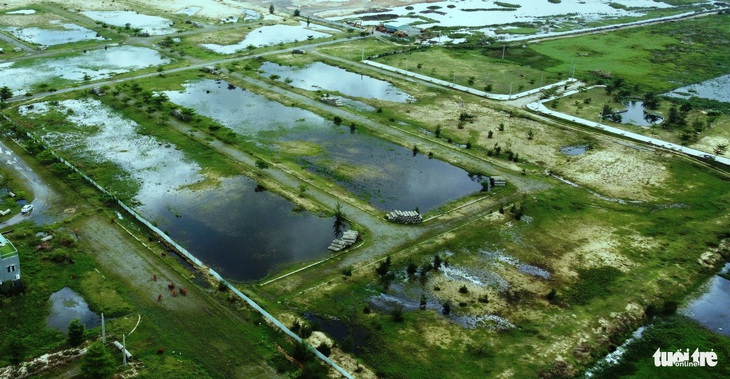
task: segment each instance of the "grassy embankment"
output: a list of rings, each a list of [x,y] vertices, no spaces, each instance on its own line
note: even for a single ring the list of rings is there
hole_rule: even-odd
[[[659,189],[664,200],[636,205],[622,205],[601,200],[583,190],[564,187],[524,199],[525,217],[522,221],[513,221],[508,209],[505,216],[497,214],[475,221],[439,239],[422,243],[393,254],[391,270],[399,279],[392,281],[392,286],[407,287],[406,296],[417,303],[421,293],[428,295],[429,311],[403,311],[404,321],[396,321],[393,309],[371,309],[370,313],[362,312],[372,297],[384,290],[382,279],[377,279],[373,266],[365,267],[319,288],[284,300],[282,306],[316,313],[324,318],[335,317],[346,325],[346,336],[338,342],[346,350],[357,349],[359,357],[385,377],[439,377],[444,371],[454,378],[501,374],[514,377],[534,376],[540,371],[571,375],[591,366],[595,360],[623,341],[634,328],[645,321],[644,308],[653,305],[662,306],[691,292],[714,271],[697,264],[698,256],[727,235],[727,179],[680,159],[672,159],[669,165],[673,178],[688,178],[695,186]],[[463,278],[430,271],[422,282],[417,273],[409,280],[404,271],[410,261],[420,266],[431,261],[436,253],[453,266],[482,276],[486,269],[509,281],[510,289],[499,291],[493,286],[479,286]],[[497,331],[486,328],[466,329],[444,319],[438,312],[446,300],[452,300],[452,312],[458,315],[497,314],[515,324],[513,329]],[[496,251],[550,271],[551,277],[546,280],[520,273],[513,265],[496,263],[479,250]],[[708,350],[716,345],[704,343],[698,347]],[[685,205],[681,207],[665,207],[674,202]],[[727,349],[728,341],[718,342]],[[466,294],[457,289],[466,286]]]

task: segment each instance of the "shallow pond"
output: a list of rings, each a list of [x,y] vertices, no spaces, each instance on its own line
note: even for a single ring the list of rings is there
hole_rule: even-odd
[[[619,113],[622,117],[621,123],[640,126],[646,126],[657,125],[664,120],[660,117],[647,112],[646,112],[642,101],[631,101],[625,104],[626,110]]]
[[[84,75],[88,75],[92,80],[107,77],[114,74],[132,71],[152,66],[170,63],[170,59],[162,57],[159,52],[147,48],[132,46],[114,46],[107,49],[90,50],[88,52],[66,57],[30,60],[19,62],[12,62],[0,63],[0,82],[8,86],[15,94],[22,94],[30,91],[32,86],[58,78],[74,81],[83,81]]]
[[[173,23],[171,20],[162,17],[140,14],[134,11],[83,11],[82,14],[96,21],[102,22],[113,26],[124,27],[129,24],[132,29],[138,28],[152,35],[164,35],[176,32],[176,29],[172,27]]]
[[[649,8],[669,8],[671,5],[651,0],[616,0],[611,2],[603,0],[563,0],[557,4],[546,1],[537,2],[533,0],[510,0],[504,2],[520,6],[516,8],[502,7],[493,2],[486,2],[482,0],[464,0],[458,2],[446,1],[411,4],[407,10],[406,6],[394,7],[386,13],[404,16],[411,12],[433,19],[434,23],[418,25],[419,28],[426,28],[436,25],[444,27],[454,27],[458,26],[473,27],[491,25],[502,25],[517,22],[532,22],[543,18],[576,13],[587,19],[598,19],[611,17],[634,16],[644,15],[639,11],[612,8],[609,3],[616,3],[632,8],[644,7]],[[332,17],[338,20],[350,18],[359,18],[378,13],[365,13],[354,16]],[[449,4],[456,7],[448,8]],[[412,19],[414,23],[419,19]],[[384,23],[391,24],[390,20]]]
[[[300,162],[310,170],[329,178],[381,210],[419,210],[422,214],[445,203],[482,190],[479,180],[473,178],[464,170],[439,160],[429,158],[423,154],[413,155],[412,150],[366,134],[350,133],[348,127],[343,126],[339,128],[329,128],[287,135],[283,138],[288,141],[302,141],[311,142],[323,147],[326,153],[322,155],[301,157]]]
[[[49,299],[51,303],[50,312],[46,319],[46,326],[60,331],[66,333],[69,325],[73,319],[78,319],[87,329],[96,327],[101,324],[100,316],[90,310],[83,298],[68,287],[65,287],[60,290],[52,294]]]
[[[17,38],[27,42],[42,45],[49,46],[88,40],[105,40],[94,31],[82,27],[75,24],[70,24],[59,24],[64,29],[43,29],[35,27],[4,27],[3,30],[8,32]]]
[[[120,167],[141,184],[136,198],[140,204],[134,207],[144,217],[155,224],[193,254],[228,279],[246,281],[261,279],[277,266],[307,259],[322,258],[328,256],[327,247],[333,238],[333,219],[318,217],[308,212],[294,212],[292,203],[270,192],[257,190],[255,181],[243,176],[216,178],[218,185],[196,188],[195,184],[205,179],[204,168],[186,158],[185,154],[171,145],[162,143],[153,137],[138,134],[136,122],[122,118],[95,99],[85,100],[64,100],[57,107],[63,112],[73,111],[67,118],[78,126],[78,131],[61,133],[47,132],[43,138],[68,157],[92,159],[98,162],[111,162]],[[50,105],[41,102],[25,114],[44,113]]]
[[[197,6],[191,6],[180,10],[175,13],[178,14],[184,14],[188,16],[192,16],[202,9],[201,7]]]
[[[212,118],[241,135],[254,140],[261,145],[276,149],[280,141],[307,142],[322,147],[325,153],[311,156],[302,156],[299,162],[310,170],[330,178],[345,188],[383,210],[414,210],[417,206],[422,213],[447,202],[481,190],[481,183],[465,171],[439,160],[429,158],[423,154],[413,154],[412,150],[362,133],[351,133],[348,126],[335,126],[332,122],[306,110],[284,106],[254,93],[238,88],[229,89],[228,83],[211,80],[203,80],[185,84],[185,91],[165,91],[172,102],[195,109],[197,113]]]
[[[688,304],[681,312],[704,326],[708,329],[716,333],[730,337],[730,280],[718,275],[709,280],[705,292],[700,296]],[[727,263],[722,270],[721,273],[727,274],[730,270],[730,263]]]
[[[307,40],[311,35],[312,39],[331,37],[331,34],[325,33],[306,27],[306,22],[300,22],[299,26],[287,25],[276,25],[259,27],[249,32],[241,42],[230,45],[208,44],[202,44],[201,46],[217,53],[224,54],[233,54],[239,51],[246,50],[249,45],[256,47],[275,45],[281,43],[288,43]]]
[[[295,87],[312,91],[318,90],[335,91],[347,96],[375,99],[380,99],[397,102],[413,102],[415,98],[386,81],[377,79],[320,62],[315,62],[301,68],[276,64],[271,62],[266,62],[259,67],[264,76],[279,75],[282,80],[288,78],[293,81],[289,84]]]
[[[560,150],[561,153],[566,155],[571,156],[581,155],[586,153],[588,149],[588,145],[573,145],[575,146],[570,146],[562,147]]]
[[[36,12],[36,10],[32,9],[21,9],[23,10],[18,10],[5,12],[5,14],[12,15],[24,15],[35,14]]]
[[[679,88],[665,94],[666,96],[677,97],[688,99],[691,97],[697,97],[725,102],[730,102],[730,74],[728,74],[699,83]]]

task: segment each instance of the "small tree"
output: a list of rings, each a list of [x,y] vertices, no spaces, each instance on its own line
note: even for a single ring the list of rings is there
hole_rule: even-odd
[[[492,137],[493,139],[493,133],[490,129],[488,132],[487,138],[491,139]]]
[[[728,145],[726,144],[719,144],[715,146],[713,150],[716,155],[722,155],[727,151]]]
[[[270,14],[274,14],[274,6],[272,3],[269,8],[269,12]]]
[[[435,130],[434,133],[435,137],[439,138],[442,131],[442,129],[441,125],[437,125]]]
[[[404,316],[403,305],[401,304],[396,304],[392,310],[391,311],[391,315],[393,319],[393,321],[398,322],[402,322],[405,320]]]
[[[0,87],[0,99],[3,103],[4,102],[13,97],[13,93],[11,89],[9,87],[5,86],[4,85],[1,89]]]
[[[295,17],[299,17],[300,15],[300,11],[299,9],[295,9],[293,14],[294,14]]]
[[[90,346],[82,361],[81,370],[83,376],[87,378],[101,379],[110,377],[114,374],[115,368],[115,364],[110,354],[101,343],[97,341]]]
[[[81,345],[84,341],[85,326],[81,323],[79,319],[73,319],[68,327],[68,335],[67,339],[70,346],[75,347]]]
[[[435,270],[439,270],[440,266],[441,268],[442,261],[440,256],[435,254],[433,262],[433,267]]]
[[[415,275],[418,269],[418,267],[413,261],[409,262],[407,267],[406,270],[408,276],[412,276]]]
[[[527,134],[528,138],[528,140],[532,140],[533,139],[535,134],[533,130],[529,130]]]
[[[255,161],[255,165],[259,170],[263,170],[268,168],[269,167],[268,163],[260,159],[258,159]]]
[[[11,364],[16,365],[20,364],[24,359],[27,348],[23,341],[16,334],[11,336],[7,336],[8,340],[5,346],[5,350],[4,355],[8,355],[7,356]]]
[[[450,314],[452,305],[450,300],[445,301],[442,308],[442,314],[444,315],[448,315]]]

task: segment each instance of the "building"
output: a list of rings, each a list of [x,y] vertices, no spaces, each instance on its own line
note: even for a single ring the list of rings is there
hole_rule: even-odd
[[[0,284],[4,284],[6,282],[11,282],[11,286],[16,282],[18,282],[21,278],[19,257],[16,249],[11,242],[1,235],[0,236]]]

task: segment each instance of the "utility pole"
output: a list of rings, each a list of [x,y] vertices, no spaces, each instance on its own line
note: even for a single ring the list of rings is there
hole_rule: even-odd
[[[509,97],[507,98],[511,99],[512,95],[513,84],[511,81],[510,86]]]
[[[106,339],[105,326],[105,322],[104,315],[102,312],[101,317],[102,335],[102,343],[105,344],[106,344]]]
[[[123,349],[122,353],[123,359],[123,366],[125,366],[126,368],[127,362],[127,358],[126,351],[127,353],[126,346],[126,337],[123,333]]]
[[[362,48],[361,59],[361,61],[364,61],[364,45]]]
[[[506,45],[503,45],[502,61],[503,59],[504,61],[506,49]]]

